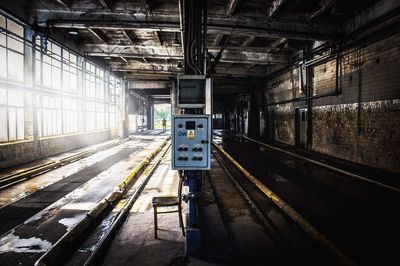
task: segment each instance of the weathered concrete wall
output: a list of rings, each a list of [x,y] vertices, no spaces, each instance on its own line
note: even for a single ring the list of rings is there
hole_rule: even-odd
[[[98,143],[104,141],[118,137],[118,129],[106,130],[83,134],[76,134],[66,135],[44,138],[39,141],[30,140],[24,141],[19,141],[14,143],[0,144],[0,168],[9,167],[43,158],[49,156]]]
[[[341,93],[337,96],[324,97],[312,100],[312,124],[311,128],[312,142],[311,149],[315,151],[358,163],[385,169],[396,172],[400,172],[400,86],[400,33],[382,40],[360,47],[355,47],[343,52],[340,68],[340,83]],[[269,125],[273,129],[275,140],[293,145],[295,141],[295,109],[299,107],[306,107],[305,101],[296,101],[291,103],[269,106],[268,111],[274,115],[273,123]],[[266,99],[268,103],[291,99],[299,97],[299,89],[289,72],[267,81]],[[336,59],[312,68],[313,76],[312,84],[314,96],[335,92],[336,84]]]
[[[355,162],[378,167],[393,171],[398,172],[400,168],[400,136],[399,132],[400,118],[400,100],[387,100],[385,101],[376,101],[359,104],[347,104],[315,107],[313,110],[313,150]],[[358,123],[358,116],[361,115],[361,123]],[[360,107],[360,115],[358,112]]]
[[[295,112],[296,108],[304,107],[305,106],[303,102],[291,102],[287,103],[283,103],[274,105],[268,107],[269,117],[270,123],[272,127],[272,137],[277,141],[292,145],[295,145]],[[277,77],[267,80],[267,87],[265,96],[267,104],[276,103],[289,100],[291,99],[305,96],[300,87],[299,69],[294,67],[293,69]]]
[[[284,104],[278,105],[272,109],[274,110],[273,115],[273,134],[276,140],[287,144],[294,145],[295,143],[295,111],[293,103]]]

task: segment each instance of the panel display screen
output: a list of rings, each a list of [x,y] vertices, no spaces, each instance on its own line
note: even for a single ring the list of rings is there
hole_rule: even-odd
[[[182,104],[204,104],[205,102],[205,87],[204,80],[181,80],[180,82],[179,95],[179,103]]]
[[[195,121],[186,121],[186,129],[189,130],[194,130],[196,126],[196,125]]]

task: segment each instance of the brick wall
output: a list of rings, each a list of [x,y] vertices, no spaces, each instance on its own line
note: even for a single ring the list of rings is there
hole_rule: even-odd
[[[380,41],[355,47],[343,52],[340,68],[340,86],[342,91],[340,95],[320,98],[312,100],[312,150],[347,160],[396,172],[400,172],[400,79],[400,33]],[[295,141],[295,109],[299,107],[305,107],[305,101],[270,106],[268,109],[270,113],[274,112],[274,123],[269,125],[273,130],[275,140],[294,145]],[[299,70],[295,69],[273,79],[267,81],[266,98],[268,103],[285,100],[301,96],[293,74]],[[336,84],[336,59],[314,67],[312,86],[314,95],[319,95],[334,92]]]

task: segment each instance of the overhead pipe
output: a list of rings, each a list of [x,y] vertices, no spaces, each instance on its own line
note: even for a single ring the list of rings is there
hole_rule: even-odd
[[[179,16],[180,25],[181,43],[183,57],[185,58],[184,35],[184,24],[183,7],[183,1],[185,0],[178,0]],[[184,69],[185,66],[183,65],[185,65],[183,61],[182,64]]]

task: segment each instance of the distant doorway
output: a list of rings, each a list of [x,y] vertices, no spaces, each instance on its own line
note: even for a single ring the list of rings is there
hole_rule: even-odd
[[[170,130],[171,126],[171,104],[154,104],[154,129],[158,129],[163,130],[163,121],[165,118],[166,130]]]
[[[295,118],[296,132],[296,146],[304,148],[306,147],[307,139],[307,117],[308,113],[307,112],[307,108],[298,108],[295,113],[296,119]]]

